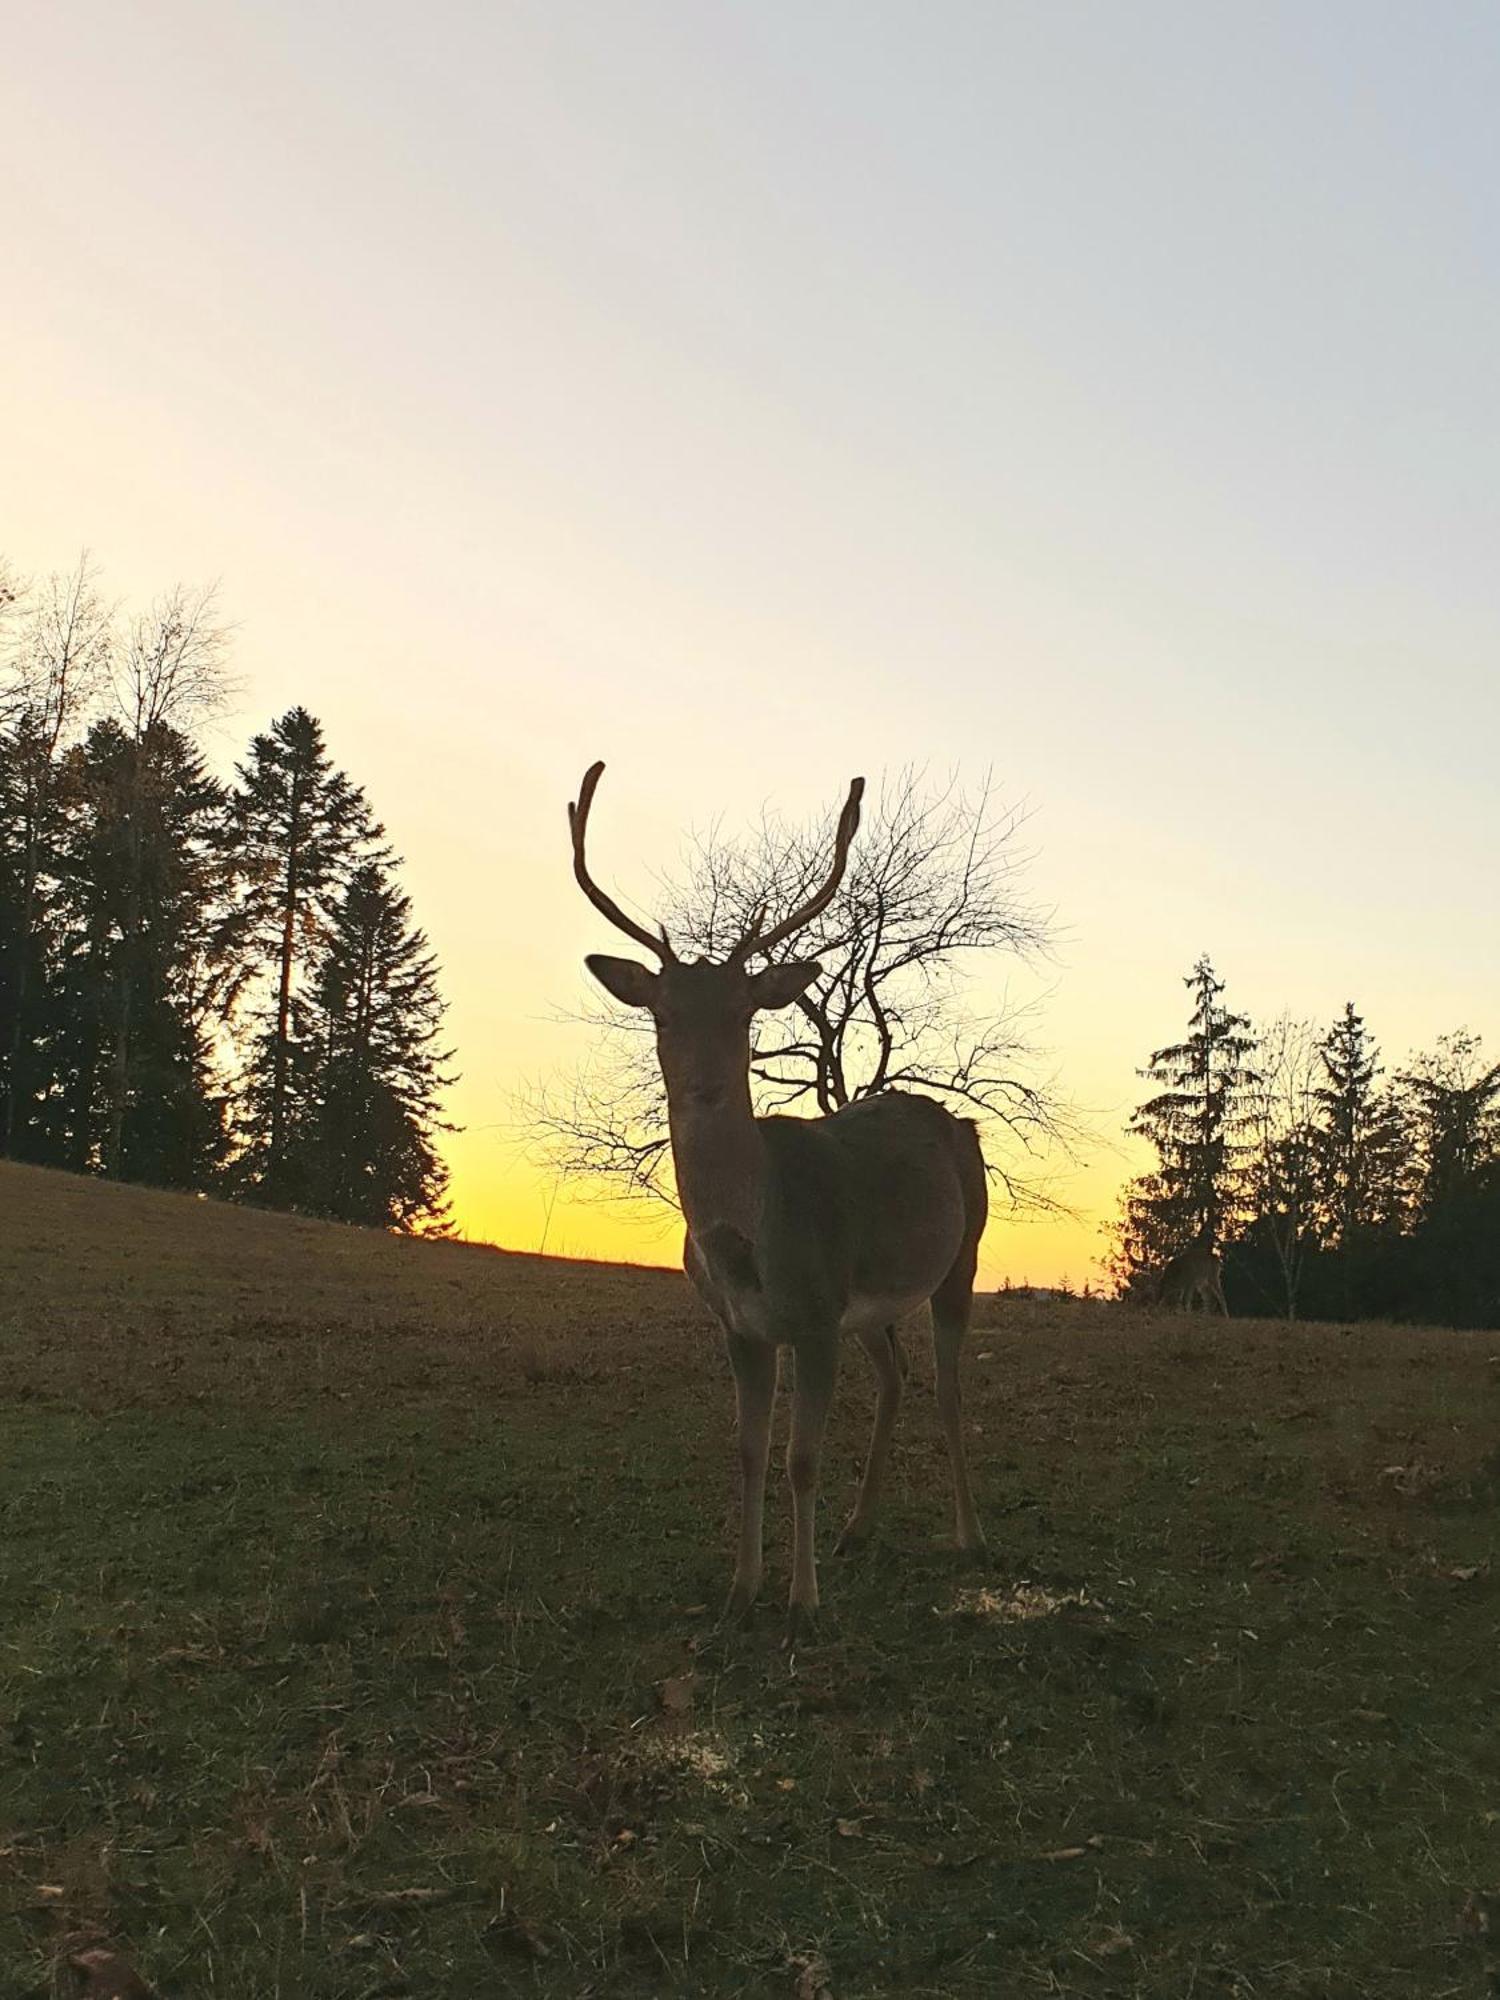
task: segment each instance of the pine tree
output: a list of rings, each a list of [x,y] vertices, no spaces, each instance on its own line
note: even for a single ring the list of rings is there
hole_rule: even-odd
[[[307,957],[328,920],[335,901],[360,859],[378,847],[382,834],[359,787],[332,764],[318,720],[300,706],[288,711],[253,740],[231,801],[240,890],[230,938],[240,967],[236,993],[257,993],[256,1032],[246,1069],[240,1113],[244,1136],[241,1176],[260,1198],[276,1205],[297,1205],[305,1195],[305,1145],[298,1125],[311,1112],[316,1053],[307,1046],[308,1011],[300,994]]]
[[[443,1129],[438,1102],[448,1056],[436,1048],[444,1007],[437,989],[437,970],[426,936],[412,924],[410,900],[396,888],[382,864],[360,865],[330,912],[312,987],[317,1018],[319,1059],[315,1088],[316,1110],[301,1132],[309,1208],[348,1222],[405,1229],[424,1223],[442,1225],[447,1172],[436,1150],[436,1134]]]
[[[1255,1046],[1248,1019],[1221,1005],[1223,986],[1205,955],[1184,980],[1194,999],[1185,1040],[1153,1052],[1142,1074],[1160,1087],[1133,1115],[1129,1130],[1155,1147],[1159,1164],[1126,1188],[1116,1275],[1126,1287],[1138,1273],[1159,1271],[1170,1258],[1197,1242],[1218,1247],[1235,1212],[1244,1155],[1245,1092],[1258,1080],[1250,1062]]]

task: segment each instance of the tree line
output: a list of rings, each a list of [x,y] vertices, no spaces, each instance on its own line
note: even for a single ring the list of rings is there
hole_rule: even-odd
[[[1227,1300],[1235,1313],[1333,1318],[1385,1317],[1472,1326],[1500,1325],[1500,1062],[1486,1062],[1480,1037],[1460,1027],[1391,1070],[1370,1027],[1351,1001],[1333,1024],[1320,1025],[1285,1017],[1258,1028],[1224,1002],[1224,983],[1205,956],[1185,978],[1192,1002],[1183,1038],[1153,1052],[1142,1073],[1154,1087],[1129,1127],[1155,1150],[1156,1164],[1126,1186],[1110,1264],[1122,1297],[1148,1297],[1169,1259],[1198,1243],[1221,1252]]]
[[[333,763],[319,720],[299,705],[256,734],[227,782],[213,775],[198,737],[232,695],[227,636],[210,591],[175,590],[128,617],[106,602],[86,557],[74,571],[28,586],[0,565],[0,1153],[15,1159],[402,1230],[443,1226],[447,1175],[437,1149],[447,1064],[436,962],[396,876],[399,864],[361,788]]]

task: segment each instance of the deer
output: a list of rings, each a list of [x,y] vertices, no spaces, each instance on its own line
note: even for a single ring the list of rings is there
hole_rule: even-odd
[[[820,1604],[815,1551],[815,1519],[822,1446],[839,1367],[842,1335],[853,1334],[874,1369],[878,1396],[861,1485],[836,1549],[842,1554],[866,1541],[875,1517],[908,1368],[896,1324],[925,1303],[931,1308],[937,1404],[953,1477],[956,1545],[969,1552],[985,1547],[963,1445],[959,1356],[971,1316],[978,1248],[987,1218],[987,1176],[976,1129],[930,1097],[890,1090],[860,1098],[824,1117],[756,1116],[750,1090],[751,1026],[756,1012],[793,1006],[822,971],[819,963],[770,957],[826,910],[840,887],[860,818],[864,779],[853,779],[836,827],[831,864],[820,888],[768,930],[764,904],[722,960],[679,959],[662,924],[655,934],[626,914],[591,878],[586,858],[586,829],[603,762],[588,769],[569,814],[575,880],[596,909],[657,961],[590,954],[586,968],[614,1001],[650,1013],[667,1101],[670,1144],[686,1232],[683,1266],[722,1329],[735,1388],[739,1481],[738,1539],[724,1622],[745,1623],[762,1585],[765,1493],[779,1352],[793,1356],[786,1471],[793,1515],[793,1554],[784,1639],[788,1652],[811,1630]]]
[[[1215,1307],[1223,1316],[1228,1317],[1222,1279],[1222,1261],[1209,1238],[1201,1238],[1169,1260],[1160,1273],[1157,1286],[1157,1297],[1161,1304],[1180,1311],[1196,1310],[1198,1306]]]

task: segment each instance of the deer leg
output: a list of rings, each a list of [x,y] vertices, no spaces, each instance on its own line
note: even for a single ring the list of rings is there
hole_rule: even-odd
[[[795,1376],[786,1466],[793,1501],[794,1551],[785,1643],[789,1650],[794,1647],[819,1605],[814,1543],[816,1498],[823,1437],[838,1367],[839,1349],[837,1331],[797,1343],[795,1350]]]
[[[871,1440],[859,1493],[853,1510],[836,1544],[835,1553],[845,1553],[859,1544],[869,1533],[882,1487],[904,1383],[904,1360],[894,1325],[866,1328],[857,1337],[876,1370],[878,1390]]]
[[[983,1550],[986,1541],[979,1521],[968,1470],[962,1427],[962,1400],[958,1368],[959,1356],[971,1314],[974,1265],[971,1259],[957,1266],[932,1298],[936,1399],[950,1458],[955,1496],[955,1538],[958,1549],[969,1551]]]
[[[738,1426],[738,1451],[741,1487],[739,1536],[735,1569],[725,1615],[738,1618],[747,1614],[758,1592],[762,1574],[764,1500],[776,1379],[776,1349],[767,1343],[728,1334],[727,1347],[735,1379]]]

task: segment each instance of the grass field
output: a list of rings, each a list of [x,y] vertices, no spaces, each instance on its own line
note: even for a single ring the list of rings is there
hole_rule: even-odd
[[[70,1954],[107,1943],[166,1996],[767,1995],[799,2000],[885,1995],[1481,1997],[1498,1989],[1486,1923],[1500,1920],[1496,1522],[1500,1496],[1500,1335],[1171,1320],[983,1301],[967,1370],[973,1461],[992,1554],[975,1565],[944,1551],[950,1503],[923,1336],[882,1526],[869,1552],[824,1566],[820,1640],[789,1666],[778,1650],[788,1519],[779,1481],[770,1507],[768,1601],[751,1630],[726,1644],[710,1629],[729,1574],[731,1390],[713,1335],[680,1277],[393,1239],[0,1166],[0,1994],[68,1993]],[[827,1464],[824,1548],[850,1500],[873,1398],[859,1353],[848,1356]]]

